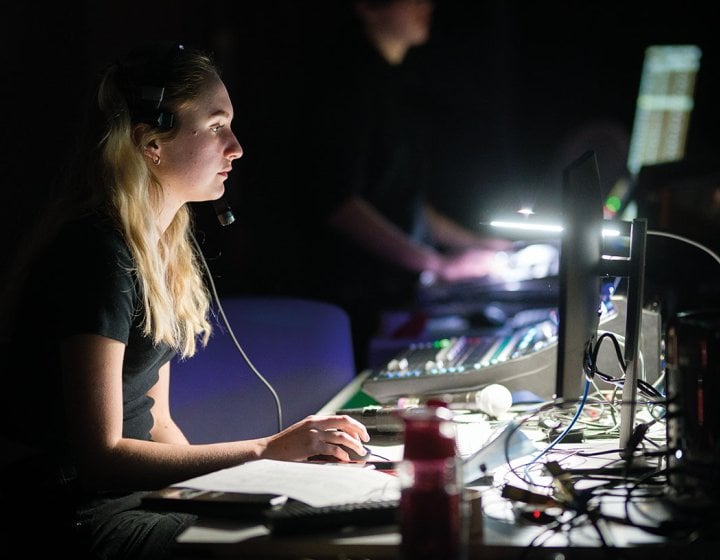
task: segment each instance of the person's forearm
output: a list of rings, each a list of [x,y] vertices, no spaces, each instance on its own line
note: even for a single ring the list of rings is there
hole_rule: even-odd
[[[331,225],[367,250],[388,261],[414,272],[430,271],[436,273],[442,269],[443,263],[443,256],[432,247],[414,241],[398,227],[393,224],[364,200],[356,198],[349,201],[342,205],[330,219]]]
[[[95,452],[83,469],[83,462],[79,461],[78,470],[85,487],[90,490],[124,490],[151,489],[161,487],[217,470],[230,467],[246,461],[258,459],[262,454],[266,446],[266,439],[195,445],[156,442],[124,438],[111,448],[105,449],[102,453]]]
[[[438,211],[427,204],[424,208],[424,214],[434,240],[440,246],[457,249],[478,248],[485,248],[493,250],[503,250],[508,249],[511,245],[510,241],[497,238],[483,237],[480,233],[467,228]]]

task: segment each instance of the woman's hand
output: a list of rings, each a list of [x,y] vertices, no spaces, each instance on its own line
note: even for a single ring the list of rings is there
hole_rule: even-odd
[[[343,445],[355,451],[361,456],[367,453],[362,443],[369,441],[369,435],[364,425],[358,421],[346,415],[330,415],[326,416],[310,415],[279,433],[267,438],[266,446],[260,458],[282,460],[301,461],[313,456],[320,455],[331,457],[343,462],[347,462],[351,460],[347,452],[338,446]]]

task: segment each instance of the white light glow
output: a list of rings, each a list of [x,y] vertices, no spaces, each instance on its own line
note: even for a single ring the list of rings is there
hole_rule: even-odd
[[[510,228],[520,230],[552,232],[559,233],[563,231],[563,226],[552,224],[541,224],[525,222],[515,222],[509,221],[495,220],[490,222],[491,227]]]
[[[535,223],[527,221],[494,220],[490,222],[490,226],[500,228],[506,228],[518,230],[560,233],[565,229],[560,224],[539,223]],[[603,227],[602,232],[602,237],[610,238],[619,237],[623,235],[622,231],[615,227]]]

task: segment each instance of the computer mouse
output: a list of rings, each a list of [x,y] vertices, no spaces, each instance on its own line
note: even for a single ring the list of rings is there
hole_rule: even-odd
[[[365,454],[361,456],[358,452],[351,448],[341,444],[336,444],[348,453],[350,462],[358,462],[366,460],[371,454],[369,449],[364,445]],[[335,456],[327,455],[315,455],[308,458],[308,461],[340,462],[342,461]]]
[[[351,448],[341,444],[340,447],[347,452],[349,456],[351,461],[360,461],[365,460],[370,456],[370,451],[367,447],[363,445],[364,454],[360,455],[358,452]]]

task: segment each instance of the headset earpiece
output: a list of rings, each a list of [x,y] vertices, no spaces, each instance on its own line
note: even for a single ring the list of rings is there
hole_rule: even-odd
[[[123,81],[122,88],[125,94],[133,123],[145,123],[162,130],[170,130],[174,125],[174,114],[162,105],[165,99],[165,89],[170,76],[170,72],[178,58],[184,50],[184,46],[179,43],[164,43],[148,49],[137,51],[129,57],[127,62],[119,64]]]

